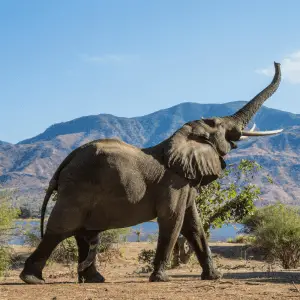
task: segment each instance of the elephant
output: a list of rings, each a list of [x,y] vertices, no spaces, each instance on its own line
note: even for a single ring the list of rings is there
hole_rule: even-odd
[[[263,131],[245,131],[246,126],[265,101],[278,89],[281,79],[280,63],[274,62],[275,74],[270,84],[233,115],[222,117],[201,118],[186,123],[165,140],[154,146],[145,148],[139,148],[117,139],[100,139],[89,142],[72,151],[63,161],[57,169],[49,183],[41,210],[41,241],[35,250],[27,259],[20,275],[21,280],[28,284],[40,284],[45,283],[42,272],[49,257],[56,246],[64,239],[74,236],[77,242],[79,255],[78,268],[78,282],[97,283],[104,282],[104,278],[96,268],[95,256],[99,233],[109,229],[129,227],[157,218],[159,234],[154,262],[154,269],[149,278],[149,282],[162,282],[170,280],[164,269],[176,242],[181,233],[193,248],[202,269],[201,280],[215,280],[222,276],[214,264],[211,253],[195,203],[195,199],[199,189],[217,179],[226,167],[225,156],[233,149],[237,149],[237,142],[251,136],[261,136],[277,134],[283,130]],[[58,198],[49,217],[44,234],[44,220],[47,203],[55,190]]]

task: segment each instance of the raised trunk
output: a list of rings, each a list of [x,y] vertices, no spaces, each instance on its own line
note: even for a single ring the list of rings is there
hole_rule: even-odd
[[[260,108],[267,99],[272,96],[272,95],[277,89],[279,85],[281,80],[281,76],[280,65],[279,63],[274,62],[275,70],[275,74],[273,79],[271,83],[262,91],[258,94],[250,101],[243,107],[233,115],[229,117],[225,117],[233,120],[239,125],[241,130],[244,129],[251,119]]]

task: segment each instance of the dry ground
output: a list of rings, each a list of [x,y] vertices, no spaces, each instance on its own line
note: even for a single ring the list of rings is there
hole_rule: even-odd
[[[222,279],[217,281],[200,281],[199,276],[201,269],[194,260],[190,263],[173,270],[168,271],[172,281],[167,283],[148,283],[148,274],[138,272],[141,268],[137,260],[138,253],[144,248],[154,248],[156,244],[142,243],[128,243],[120,245],[121,257],[114,258],[112,262],[102,263],[99,267],[106,280],[105,284],[77,284],[76,279],[76,265],[71,267],[55,264],[46,267],[44,273],[46,281],[45,285],[32,286],[24,284],[18,277],[21,270],[21,265],[10,272],[7,277],[0,282],[0,299],[32,299],[36,300],[49,299],[57,300],[64,299],[174,299],[257,299],[300,299],[300,270],[283,271],[276,267],[272,267],[261,261],[254,260],[249,253],[245,253],[241,245],[221,243],[210,244],[217,264],[224,275]],[[26,256],[31,249],[16,246],[15,250],[20,254]]]

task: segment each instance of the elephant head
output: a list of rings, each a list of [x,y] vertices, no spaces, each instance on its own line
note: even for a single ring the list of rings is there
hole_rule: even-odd
[[[223,158],[231,149],[237,148],[236,142],[241,140],[249,136],[260,136],[276,134],[281,132],[282,130],[259,132],[253,130],[245,131],[244,129],[251,119],[263,104],[277,89],[281,79],[280,64],[275,62],[275,74],[271,83],[243,107],[234,114],[230,116],[222,117],[208,118],[189,122],[185,124],[169,138],[164,150],[165,163],[167,167],[188,179],[206,184],[217,178],[226,165]]]

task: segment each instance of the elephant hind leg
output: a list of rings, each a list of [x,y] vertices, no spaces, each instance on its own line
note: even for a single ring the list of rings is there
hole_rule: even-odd
[[[97,248],[99,241],[98,232],[88,232],[84,237],[84,238],[88,245],[88,253],[84,260],[79,263],[78,268],[78,272],[82,272],[83,271],[87,268],[95,261],[97,252]]]
[[[79,255],[78,266],[78,281],[81,283],[85,282],[88,283],[101,283],[105,281],[104,277],[97,271],[96,266],[96,258],[98,242],[98,237],[99,231],[86,231],[81,234],[77,234],[75,237],[77,242]]]
[[[24,266],[23,270],[20,275],[20,279],[29,284],[43,284],[44,280],[42,276],[42,272],[48,259],[52,252],[58,244],[66,238],[72,236],[72,233],[62,235],[58,234],[54,234],[46,233],[40,243],[36,249],[27,259]]]

